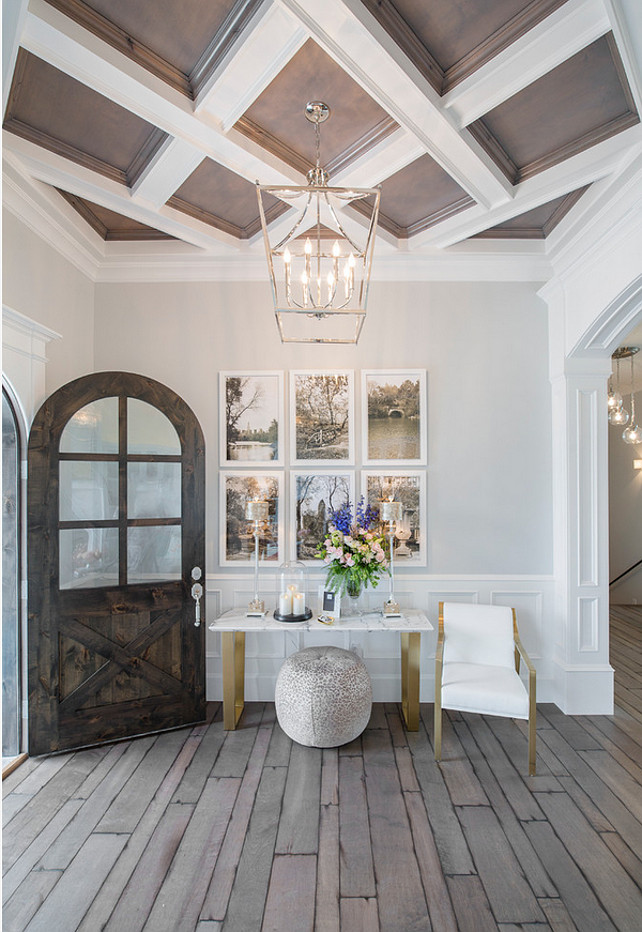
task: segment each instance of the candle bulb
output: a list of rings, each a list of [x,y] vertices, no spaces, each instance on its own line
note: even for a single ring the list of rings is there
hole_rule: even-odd
[[[383,521],[392,522],[397,522],[401,520],[402,514],[402,504],[403,503],[391,500],[383,501],[381,507],[381,516]]]

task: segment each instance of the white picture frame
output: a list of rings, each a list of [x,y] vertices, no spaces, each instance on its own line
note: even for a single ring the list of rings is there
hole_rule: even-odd
[[[219,462],[221,467],[243,469],[282,466],[285,460],[284,411],[284,371],[266,371],[219,371]]]
[[[361,493],[367,503],[379,508],[381,501],[392,497],[404,505],[402,520],[396,530],[394,555],[395,567],[410,566],[425,566],[427,561],[426,537],[427,533],[426,484],[426,470],[362,470],[361,475]],[[381,524],[384,534],[387,525]]]
[[[355,474],[353,470],[323,472],[319,470],[293,470],[290,474],[290,558],[323,569],[324,565],[322,560],[315,558],[316,544],[323,540],[329,523],[331,509],[339,510],[345,502],[350,501],[354,507],[355,485]]]
[[[290,436],[291,464],[295,466],[353,466],[355,454],[354,445],[354,370],[291,370],[290,375]]]
[[[219,553],[221,566],[239,566],[251,564],[254,560],[254,547],[253,524],[245,518],[245,502],[256,498],[270,502],[269,516],[267,525],[260,537],[259,557],[261,564],[268,564],[274,569],[284,560],[284,523],[283,472],[253,472],[233,470],[220,470],[219,475]]]
[[[362,461],[364,466],[386,466],[394,468],[400,467],[423,466],[427,465],[427,416],[426,369],[405,369],[383,370],[366,369],[361,372],[362,385],[361,410],[362,436]]]

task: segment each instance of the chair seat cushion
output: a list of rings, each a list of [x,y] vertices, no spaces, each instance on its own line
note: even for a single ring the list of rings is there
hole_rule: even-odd
[[[456,662],[444,663],[442,681],[442,708],[476,713],[528,719],[529,711],[528,691],[516,671],[502,666]]]

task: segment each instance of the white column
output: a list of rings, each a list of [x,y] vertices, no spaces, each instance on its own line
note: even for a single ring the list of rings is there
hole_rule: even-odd
[[[613,710],[613,671],[609,662],[608,509],[608,458],[606,400],[610,358],[594,355],[564,357],[556,337],[560,330],[554,301],[551,310],[551,370],[552,394],[555,611],[554,624],[548,629],[555,632],[553,651],[553,674],[558,706],[568,714],[611,714]],[[555,359],[555,342],[561,351]]]

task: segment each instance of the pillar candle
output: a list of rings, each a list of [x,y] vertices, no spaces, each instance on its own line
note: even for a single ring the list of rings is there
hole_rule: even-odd
[[[292,613],[296,615],[304,614],[305,610],[305,594],[298,592],[294,592],[292,600]]]
[[[279,598],[279,614],[284,615],[288,615],[292,614],[292,594],[290,591],[282,592]]]

